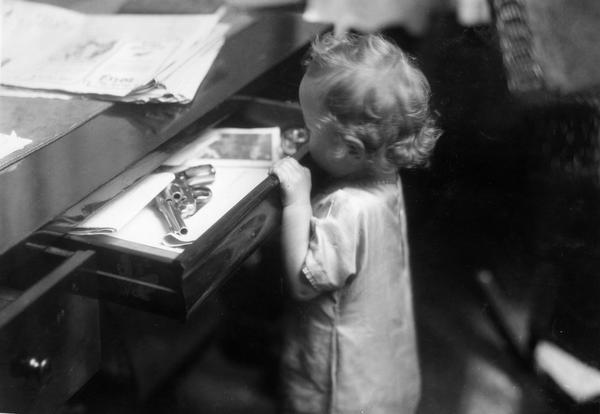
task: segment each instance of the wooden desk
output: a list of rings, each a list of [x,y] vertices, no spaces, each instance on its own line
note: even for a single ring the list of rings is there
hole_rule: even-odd
[[[47,244],[32,233],[107,182],[137,166],[136,173],[144,174],[144,168],[153,168],[152,163],[139,163],[185,133],[186,129],[209,125],[231,111],[231,97],[242,90],[247,93],[269,87],[269,71],[306,46],[325,26],[306,23],[296,14],[257,13],[235,16],[236,23],[210,72],[190,105],[147,105],[107,104],[84,100],[67,102],[0,98],[4,126],[16,120],[6,114],[25,114],[19,120],[34,129],[65,130],[49,142],[18,162],[0,169],[0,288],[1,304],[0,321],[0,411],[40,412],[41,407],[50,412],[81,387],[100,366],[112,366],[119,370],[126,366],[140,393],[146,394],[159,385],[210,333],[211,308],[204,307],[203,317],[190,317],[186,323],[104,302],[102,292],[94,290],[99,262],[116,266],[115,274],[105,278],[104,292],[120,303],[135,305],[141,301],[146,306],[162,311],[181,299],[190,306],[216,289],[256,244],[245,245],[231,257],[220,240],[211,239],[216,248],[203,258],[202,269],[210,269],[205,278],[186,277],[200,271],[193,251],[183,253],[176,264],[165,260],[153,262],[145,255],[130,259],[128,248],[120,250],[116,256],[85,248],[72,252],[72,239],[61,245]],[[263,202],[274,185],[267,183],[255,192],[254,201],[227,218],[232,223],[228,240],[236,240],[241,233],[258,242],[264,234],[249,233],[240,218]],[[166,286],[147,281],[157,275],[143,273],[157,264],[171,270],[175,265],[186,270],[183,279],[169,279]],[[62,328],[61,334],[46,335],[50,325],[27,322],[40,320],[36,315],[44,315]],[[111,308],[118,319],[112,329],[105,321],[105,308]],[[135,264],[145,263],[130,274],[127,266],[120,266],[118,257]],[[157,351],[169,349],[169,356],[160,364],[156,364]],[[84,293],[77,276],[93,283]],[[64,384],[55,392],[45,392],[57,384]],[[103,361],[99,361],[100,338],[102,342]],[[66,341],[67,345],[55,346],[58,339]],[[46,368],[52,361],[55,368],[51,373]],[[174,280],[181,282],[183,286],[173,287]],[[269,215],[276,206],[269,204]],[[267,221],[272,228],[274,218]],[[120,361],[126,354],[130,360]]]
[[[99,109],[99,113],[17,163],[0,170],[0,234],[0,255],[50,220],[194,122],[205,115],[279,63],[307,44],[323,26],[303,22],[299,16],[291,14],[262,14],[238,20],[240,27],[231,34],[192,103],[188,105],[131,105],[125,104],[105,105],[90,101],[76,101],[75,105],[81,105],[80,116],[85,117]],[[36,120],[36,124],[40,125],[56,123],[75,104],[54,101],[0,98],[1,117],[19,111],[14,107],[35,107],[35,112],[19,119],[2,120],[8,129],[23,130],[16,125],[11,129],[11,122],[30,122],[30,117],[41,117],[42,121]],[[259,88],[261,83],[253,83],[253,87]],[[262,87],[269,80],[262,78]]]

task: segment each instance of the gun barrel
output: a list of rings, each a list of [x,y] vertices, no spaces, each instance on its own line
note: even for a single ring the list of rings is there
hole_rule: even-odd
[[[159,211],[165,219],[169,228],[169,231],[179,235],[185,235],[189,232],[182,217],[180,212],[175,205],[175,203],[172,199],[164,197],[163,192],[155,197],[155,202]]]

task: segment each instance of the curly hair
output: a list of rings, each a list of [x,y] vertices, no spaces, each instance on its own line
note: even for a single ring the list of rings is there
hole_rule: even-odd
[[[393,43],[376,34],[345,34],[338,37],[330,33],[315,40],[305,62],[306,76],[318,78],[324,89],[319,92],[327,112],[319,121],[331,125],[342,139],[354,138],[360,140],[364,146],[366,154],[373,160],[375,167],[385,171],[394,168],[412,168],[428,165],[433,150],[441,132],[436,126],[429,109],[430,87],[428,81],[412,59]]]

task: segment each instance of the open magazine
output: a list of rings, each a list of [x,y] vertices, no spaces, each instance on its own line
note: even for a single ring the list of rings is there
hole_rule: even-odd
[[[219,22],[225,10],[207,14],[181,15],[85,14],[54,6],[26,1],[8,0],[3,2],[2,29],[2,67],[0,82],[6,87],[94,95],[108,99],[141,102],[190,102],[224,42],[227,27]]]

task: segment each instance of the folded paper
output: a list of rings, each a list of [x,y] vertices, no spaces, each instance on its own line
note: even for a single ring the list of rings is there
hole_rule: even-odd
[[[70,233],[87,235],[94,234],[106,234],[118,232],[122,228],[144,209],[154,198],[158,194],[175,178],[175,174],[168,172],[149,174],[138,181],[121,193],[106,203],[74,228],[73,228]]]

